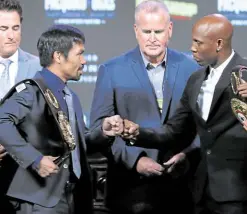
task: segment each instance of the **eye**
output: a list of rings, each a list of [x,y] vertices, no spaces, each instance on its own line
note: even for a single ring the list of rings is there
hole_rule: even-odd
[[[151,34],[152,31],[150,30],[143,30],[141,31],[145,34]]]
[[[9,27],[1,26],[0,29],[0,31],[6,31],[8,28]]]
[[[157,30],[153,32],[155,32],[155,34],[160,34],[164,32],[164,30]]]
[[[202,43],[202,42],[196,39],[192,40],[199,46],[204,43]]]
[[[20,28],[20,26],[14,26],[13,29],[14,31],[18,31]]]

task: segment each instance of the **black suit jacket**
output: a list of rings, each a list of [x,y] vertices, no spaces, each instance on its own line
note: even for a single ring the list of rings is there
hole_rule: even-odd
[[[195,179],[195,197],[198,202],[201,198],[202,194],[206,184],[212,197],[217,201],[221,202],[230,201],[242,201],[247,200],[247,146],[246,142],[247,138],[247,133],[242,126],[233,113],[230,105],[230,101],[234,96],[230,83],[232,68],[237,65],[241,64],[246,66],[247,62],[236,53],[223,72],[215,88],[214,94],[208,120],[205,122],[199,114],[197,106],[197,100],[200,89],[208,71],[209,67],[204,68],[193,74],[188,81],[179,105],[174,115],[162,129],[141,129],[136,145],[141,145],[147,147],[154,147],[165,150],[169,148],[183,148],[187,146],[187,142],[192,140],[197,130],[200,137],[202,158],[197,171]]]
[[[6,149],[11,157],[6,159],[3,167],[4,173],[4,177],[8,178],[9,184],[4,184],[7,190],[7,195],[19,199],[46,207],[54,207],[58,202],[64,189],[66,181],[69,180],[70,173],[69,169],[65,164],[70,165],[70,157],[65,161],[60,168],[58,173],[45,178],[40,177],[30,166],[40,155],[61,156],[67,150],[63,142],[59,131],[53,117],[43,96],[36,85],[26,84],[26,88],[20,92],[14,92],[0,107],[0,142]],[[89,166],[86,157],[86,147],[95,147],[91,144],[100,142],[101,145],[108,145],[108,140],[103,134],[100,126],[91,133],[85,133],[86,129],[83,120],[83,115],[79,101],[75,93],[73,96],[78,129],[78,144],[80,152],[82,176],[78,183],[80,196],[79,203],[84,204],[83,210],[87,213],[91,213],[92,209],[92,203],[91,180]],[[42,78],[41,74],[37,72],[36,78]],[[44,83],[47,80],[43,79]]]

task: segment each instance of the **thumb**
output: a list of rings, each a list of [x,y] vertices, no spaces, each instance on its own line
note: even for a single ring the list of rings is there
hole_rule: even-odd
[[[171,173],[174,169],[176,166],[175,161],[167,170],[168,173]]]
[[[246,83],[246,81],[245,80],[241,78],[241,80],[240,78],[241,84]]]
[[[166,162],[163,163],[163,165],[170,165],[174,163],[175,163],[174,159],[172,158],[170,159]]]
[[[57,160],[55,159],[59,158],[59,156],[55,157],[51,156],[47,156],[48,159],[52,161]]]

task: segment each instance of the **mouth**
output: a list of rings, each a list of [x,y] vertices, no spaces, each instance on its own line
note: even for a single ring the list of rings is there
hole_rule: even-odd
[[[148,45],[150,46],[146,46],[150,49],[156,49],[160,47],[157,45]]]
[[[15,45],[17,43],[14,42],[10,42],[12,43],[4,43],[7,45]]]
[[[83,73],[83,67],[85,66],[81,66],[78,70],[79,74],[82,75]]]
[[[197,62],[198,62],[202,61],[197,57],[193,55],[193,59]]]

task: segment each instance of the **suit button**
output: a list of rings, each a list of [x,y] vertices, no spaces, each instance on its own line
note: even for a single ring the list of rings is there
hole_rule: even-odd
[[[134,146],[135,144],[135,142],[130,140],[129,143],[130,146]]]
[[[210,155],[211,154],[211,150],[207,150],[206,153],[208,155]]]
[[[209,129],[206,131],[210,133],[211,131],[211,129]]]
[[[67,164],[63,164],[63,168],[67,169],[68,167],[68,165]]]

